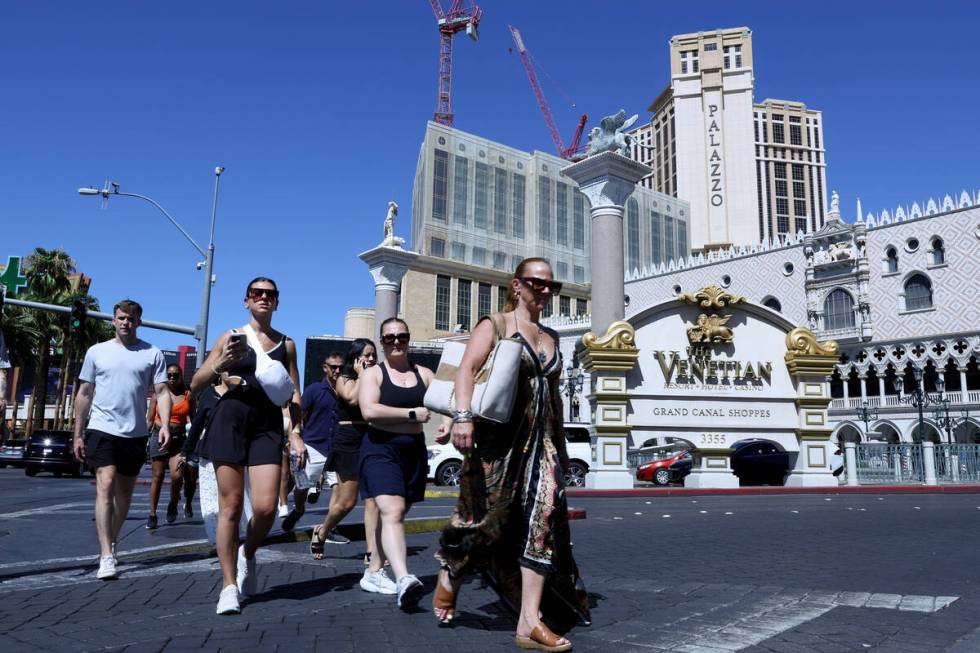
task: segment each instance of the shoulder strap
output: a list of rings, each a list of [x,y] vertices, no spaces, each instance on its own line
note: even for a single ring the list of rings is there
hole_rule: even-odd
[[[494,328],[494,344],[498,341],[506,338],[506,331],[504,318],[501,313],[493,313],[489,315]]]
[[[250,324],[246,324],[242,330],[245,334],[249,345],[255,352],[257,358],[257,362],[263,363],[263,365],[267,364],[269,360],[271,360],[268,354],[264,349],[261,344],[256,333]]]

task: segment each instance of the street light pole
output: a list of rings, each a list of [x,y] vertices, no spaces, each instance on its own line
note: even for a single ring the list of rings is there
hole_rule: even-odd
[[[869,422],[878,419],[878,412],[877,408],[872,409],[869,405],[868,401],[864,399],[857,411],[859,419],[863,421],[865,425],[865,433],[866,439],[869,439]]]
[[[83,187],[78,189],[79,194],[85,196],[101,196],[106,203],[111,195],[133,197],[146,201],[156,207],[180,232],[205,259],[202,263],[198,263],[198,269],[204,268],[205,275],[200,322],[195,326],[194,335],[197,345],[197,368],[203,365],[206,355],[208,323],[209,319],[211,286],[214,282],[213,270],[214,246],[214,234],[220,175],[224,172],[224,167],[218,166],[214,169],[215,183],[213,195],[209,241],[207,249],[202,248],[184,228],[157,202],[149,197],[141,194],[119,191],[119,183],[107,181],[102,189],[91,187]]]

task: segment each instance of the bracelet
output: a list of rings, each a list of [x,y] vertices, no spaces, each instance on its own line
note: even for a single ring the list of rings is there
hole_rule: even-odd
[[[473,423],[473,418],[469,417],[461,417],[459,418],[453,418],[452,423],[454,424]]]
[[[467,410],[452,410],[452,416],[454,420],[459,417],[472,419],[473,415],[472,411],[467,409]]]

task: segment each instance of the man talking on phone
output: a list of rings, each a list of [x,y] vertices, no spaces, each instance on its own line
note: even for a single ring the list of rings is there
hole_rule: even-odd
[[[116,336],[111,340],[94,345],[87,350],[79,377],[80,384],[75,402],[75,426],[73,446],[75,457],[96,472],[95,518],[100,547],[100,565],[96,577],[101,580],[117,579],[115,547],[119,532],[127,516],[136,480],[146,457],[148,426],[146,422],[147,394],[151,386],[155,393],[162,425],[158,436],[161,449],[165,449],[170,439],[168,428],[171,409],[171,397],[166,384],[166,364],[162,351],[136,336],[143,310],[137,302],[126,299],[114,305],[112,323]]]

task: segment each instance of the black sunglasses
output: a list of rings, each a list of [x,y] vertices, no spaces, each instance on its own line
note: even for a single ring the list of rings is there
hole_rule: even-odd
[[[279,295],[279,291],[275,289],[257,288],[249,288],[247,292],[249,298],[256,301],[265,296],[272,300],[278,299]]]
[[[406,332],[394,334],[386,334],[381,337],[382,342],[387,345],[393,345],[396,341],[400,344],[407,344],[410,340],[410,333]]]
[[[332,364],[328,364],[325,366],[334,371],[339,371],[343,369],[344,365],[342,364],[336,365]]]
[[[532,277],[521,277],[519,279],[522,283],[530,288],[535,292],[543,292],[547,287],[554,294],[560,293],[563,286],[562,282]]]
[[[181,378],[181,374],[179,373],[167,373],[167,378],[173,378],[177,379]]]

